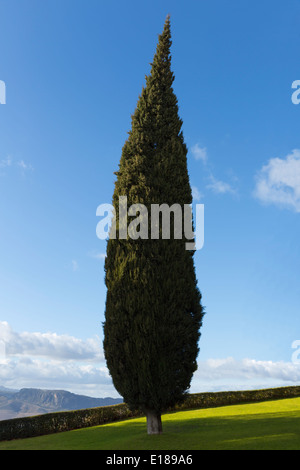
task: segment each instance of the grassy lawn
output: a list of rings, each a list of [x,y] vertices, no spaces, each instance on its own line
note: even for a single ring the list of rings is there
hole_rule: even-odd
[[[145,419],[143,418],[51,435],[0,443],[0,450],[101,450],[192,450],[196,449],[205,450],[238,450],[242,449],[259,450],[300,450],[300,398],[295,398],[258,403],[223,407],[212,409],[185,411],[163,415],[163,423],[164,433],[159,436],[150,436],[146,435]]]

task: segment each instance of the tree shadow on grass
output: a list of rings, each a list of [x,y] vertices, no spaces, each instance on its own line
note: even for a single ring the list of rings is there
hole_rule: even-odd
[[[252,414],[240,416],[194,418],[186,420],[166,422],[164,427],[166,435],[172,436],[174,441],[178,439],[178,450],[183,449],[208,449],[264,449],[268,450],[283,449],[300,449],[300,418],[298,414],[277,413],[275,414]]]
[[[126,435],[121,432],[119,426],[115,426],[115,433],[110,434],[111,439],[109,445],[109,449],[122,450],[236,450],[300,450],[300,417],[292,414],[287,416],[287,413],[263,414],[223,417],[216,417],[196,418],[177,420],[163,420],[163,435],[147,436],[145,422],[127,422]]]

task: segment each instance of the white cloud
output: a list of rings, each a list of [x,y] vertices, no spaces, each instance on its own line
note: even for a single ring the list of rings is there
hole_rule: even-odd
[[[58,360],[83,361],[96,361],[103,360],[103,355],[99,337],[90,338],[85,341],[68,335],[59,335],[55,333],[42,333],[36,332],[32,333],[26,332],[18,333],[14,331],[7,322],[0,322],[0,341],[4,342],[6,346],[5,350],[8,357],[20,356],[40,357]]]
[[[24,388],[62,389],[91,396],[110,396],[114,397],[118,395],[113,386],[106,366],[86,365],[77,363],[69,362],[43,361],[39,359],[25,357],[18,360],[11,360],[1,365],[0,372],[0,379],[1,385],[17,389]]]
[[[207,188],[213,191],[214,193],[219,194],[224,194],[229,193],[234,194],[237,192],[236,191],[230,184],[216,179],[212,174],[210,177],[210,184],[207,185]]]
[[[300,149],[295,149],[283,159],[277,158],[270,159],[267,165],[263,166],[256,178],[256,185],[254,195],[257,199],[266,204],[274,204],[280,207],[289,209],[299,213],[300,211]]]
[[[1,358],[0,375],[0,384],[7,387],[17,388],[28,387],[55,389],[63,389],[92,396],[119,396],[114,388],[105,363],[101,341],[98,336],[84,340],[67,335],[59,335],[55,333],[25,332],[19,333],[13,330],[7,322],[0,322],[0,342],[5,343],[5,358]]]
[[[8,156],[8,157],[0,161],[0,168],[6,168],[11,166],[12,164],[12,160],[10,156]]]
[[[106,257],[106,253],[92,252],[90,252],[89,255],[92,258],[98,260],[104,260]]]
[[[199,147],[201,146],[197,143],[191,148],[191,152],[194,157],[196,160],[200,160],[204,163],[206,163],[208,157],[207,156],[207,149],[204,147]]]
[[[198,362],[198,369],[195,374],[193,380],[192,393],[205,390],[211,391],[232,389],[232,390],[260,388],[298,384],[300,380],[300,364],[289,362],[260,361],[251,359],[236,360],[232,358],[227,358],[223,359],[210,359]]]
[[[15,162],[13,161],[12,157],[9,156],[4,159],[0,160],[0,169],[12,167],[15,167],[20,169],[24,172],[29,170],[33,170],[33,168],[31,164],[27,163],[23,160],[22,160]]]
[[[209,174],[209,179],[210,183],[205,187],[211,190],[217,194],[224,194],[228,193],[235,194],[238,192],[234,189],[232,185],[226,182],[219,180],[215,178],[210,170],[206,167]],[[196,160],[200,160],[206,164],[208,159],[207,152],[207,147],[202,147],[197,143],[190,149],[193,155]],[[195,197],[193,196],[195,200],[200,200],[202,196],[196,187],[191,188],[195,193]],[[238,178],[234,178],[236,183],[237,179]]]
[[[198,373],[200,377],[212,380],[222,380],[226,378],[250,379],[255,378],[270,378],[293,382],[296,382],[300,380],[300,365],[295,363],[282,361],[278,362],[268,361],[260,361],[252,359],[244,359],[239,361],[230,357],[223,359],[209,359],[205,362],[199,363]]]
[[[7,322],[0,322],[0,340],[6,344],[6,359],[1,361],[0,372],[0,384],[7,387],[15,388],[30,387],[54,389],[63,389],[92,396],[118,396],[113,384],[105,363],[102,345],[98,337],[91,338],[84,341],[82,339],[67,335],[59,335],[54,333],[26,332],[16,333]],[[237,360],[230,358],[210,359],[198,362],[198,368],[192,380],[191,393],[207,391],[253,389],[298,384],[300,380],[300,363],[279,361],[263,361],[248,359]]]
[[[194,201],[200,201],[203,197],[203,196],[196,186],[193,186],[191,187],[192,191],[192,196]]]
[[[75,272],[79,270],[79,266],[77,261],[76,260],[72,260],[72,268],[73,272]]]
[[[33,167],[29,164],[24,162],[24,160],[21,160],[17,162],[17,166],[23,170],[25,171],[28,170],[33,170]]]

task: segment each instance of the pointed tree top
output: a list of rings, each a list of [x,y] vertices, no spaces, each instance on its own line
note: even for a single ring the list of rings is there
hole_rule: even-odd
[[[169,13],[166,17],[165,23],[164,25],[164,29],[162,34],[166,33],[170,34],[170,21],[171,23],[170,19],[170,15]]]
[[[170,49],[172,44],[171,35],[170,19],[170,15],[168,14],[165,21],[164,28],[162,32],[158,37],[158,42],[153,62],[151,65],[155,68],[155,64],[159,64],[159,66],[166,61],[170,65],[171,58]],[[153,73],[153,68],[152,71]]]

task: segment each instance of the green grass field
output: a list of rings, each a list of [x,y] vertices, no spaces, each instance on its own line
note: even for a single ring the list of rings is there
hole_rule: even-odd
[[[228,450],[300,450],[300,398],[281,400],[208,409],[187,411],[167,414],[163,416],[163,425],[164,431],[163,435],[149,436],[146,433],[145,419],[141,418],[100,426],[33,438],[0,443],[0,450],[137,450]]]

